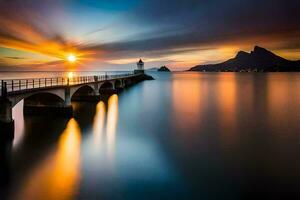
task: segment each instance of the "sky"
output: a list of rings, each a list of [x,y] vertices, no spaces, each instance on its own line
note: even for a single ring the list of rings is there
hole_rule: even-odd
[[[294,0],[156,0],[25,0],[0,0],[0,70],[48,70],[68,71],[85,70],[134,70],[137,61],[141,58],[145,61],[146,68],[158,67],[165,65],[174,70],[184,70],[199,64],[208,64],[221,62],[233,57],[239,50],[251,51],[255,45],[264,47],[287,59],[296,60],[300,59],[300,0]],[[76,62],[70,62],[66,59],[73,54],[76,58]]]

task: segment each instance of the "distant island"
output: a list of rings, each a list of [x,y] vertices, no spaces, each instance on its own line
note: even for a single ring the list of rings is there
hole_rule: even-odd
[[[157,71],[162,72],[170,72],[170,68],[169,70],[166,66],[164,66],[160,67]]]
[[[224,62],[218,64],[200,65],[195,66],[187,71],[197,71],[218,72],[218,71],[225,72],[300,72],[300,60],[296,61],[291,61],[283,58],[269,51],[264,48],[257,46],[255,46],[254,50],[249,53],[242,51],[238,52],[235,58],[230,59]]]

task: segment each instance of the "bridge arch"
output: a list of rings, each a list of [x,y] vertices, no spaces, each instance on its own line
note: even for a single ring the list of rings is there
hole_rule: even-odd
[[[115,81],[115,88],[118,89],[123,88],[123,83],[122,79],[118,79],[116,80]]]
[[[58,97],[64,101],[65,99],[65,93],[63,89],[53,89],[55,90],[41,91],[36,91],[22,94],[16,95],[14,95],[7,98],[12,102],[12,107],[13,107],[21,101],[26,99],[34,95],[42,93],[46,93],[54,95]]]
[[[123,80],[124,82],[125,87],[127,87],[133,84],[134,83],[132,79],[128,78]]]
[[[56,106],[56,107],[60,106],[64,106],[64,99],[57,95],[49,92],[39,92],[29,95],[29,96],[24,98],[24,106]]]
[[[104,82],[104,83],[100,85],[99,90],[102,91],[113,90],[114,88],[114,83],[110,81],[108,81]]]
[[[80,87],[79,87],[72,91],[71,98],[71,99],[75,99],[82,96],[94,96],[96,93],[95,89],[93,89],[95,88],[89,85],[84,85]]]

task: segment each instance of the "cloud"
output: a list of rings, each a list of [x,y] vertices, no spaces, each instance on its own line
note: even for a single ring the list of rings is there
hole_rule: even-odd
[[[17,60],[21,59],[25,59],[27,58],[21,57],[16,57],[10,56],[6,56],[5,58]]]
[[[57,25],[49,13],[62,8],[61,4],[70,5],[71,1],[46,0],[42,2],[37,0],[16,0],[12,1],[0,1],[0,46],[46,55],[59,60],[65,59],[66,53],[75,51],[80,56],[88,61],[92,58],[109,63],[116,63],[131,62],[140,57],[144,57],[154,63],[163,62],[179,62],[173,57],[181,55],[189,55],[193,61],[204,60],[202,57],[198,59],[190,54],[198,55],[201,51],[210,55],[215,51],[225,46],[235,46],[231,49],[245,48],[256,44],[264,46],[272,50],[297,52],[292,56],[299,56],[300,42],[300,13],[298,9],[300,5],[299,0],[245,0],[241,1],[233,0],[167,0],[163,1],[157,0],[129,1],[117,1],[117,4],[98,3],[93,1],[78,1],[80,6],[76,11],[87,8],[91,13],[105,10],[113,13],[117,10],[122,10],[122,17],[115,19],[113,23],[87,30],[83,37],[91,37],[98,39],[92,43],[75,42],[71,38],[73,30],[63,32],[58,29]],[[74,20],[74,27],[79,27],[102,19],[89,18],[88,21]],[[101,39],[101,32],[110,33],[112,38],[123,38],[118,40],[109,40],[105,44]],[[113,37],[114,35],[126,35],[128,27],[135,27],[130,33],[128,37]],[[223,59],[223,55],[217,54],[208,58],[212,61]],[[65,16],[75,16],[74,11],[65,9]],[[60,24],[64,24],[64,18],[60,18]],[[80,12],[75,14],[80,20]],[[54,60],[48,60],[43,63],[51,62]],[[86,9],[84,13],[89,13]],[[91,6],[82,6],[88,4]]]
[[[0,2],[1,7],[0,10],[0,47],[10,48],[27,52],[31,52],[39,54],[46,55],[56,59],[65,59],[65,58],[69,52],[75,52],[80,56],[89,54],[91,52],[77,52],[76,46],[77,44],[69,40],[65,39],[65,37],[49,27],[45,28],[46,21],[39,12],[38,8],[35,6],[31,7],[32,3],[38,1],[28,1],[27,4],[20,1],[14,0],[16,1],[4,1]],[[49,1],[45,1],[45,7]],[[37,5],[41,5],[39,2]]]
[[[139,24],[140,29],[146,29],[153,27],[152,31],[139,33],[133,38],[102,44],[85,45],[79,48],[105,52],[105,58],[110,59],[141,57],[155,58],[161,56],[170,55],[201,50],[217,48],[221,46],[239,46],[241,48],[258,44],[274,50],[285,47],[285,49],[299,49],[300,37],[300,23],[299,25],[300,13],[297,9],[300,5],[299,1],[293,0],[288,1],[278,0],[267,0],[263,1],[255,0],[248,0],[240,1],[230,0],[226,1],[220,0],[179,0],[167,1],[154,0],[150,1],[145,1],[136,9],[125,17],[132,23]]]

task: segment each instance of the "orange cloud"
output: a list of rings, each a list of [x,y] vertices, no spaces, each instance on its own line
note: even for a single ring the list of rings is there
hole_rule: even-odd
[[[45,55],[49,57],[49,59],[43,61],[45,62],[49,62],[61,60],[61,61],[65,61],[67,57],[70,53],[76,55],[78,61],[81,62],[91,59],[94,52],[90,50],[81,50],[77,48],[79,44],[72,42],[67,41],[59,35],[49,31],[49,32],[42,31],[42,29],[34,24],[33,21],[39,19],[39,17],[32,14],[24,13],[23,14],[21,10],[19,15],[14,15],[10,13],[4,12],[0,13],[0,47],[2,47],[29,52],[37,54]]]

